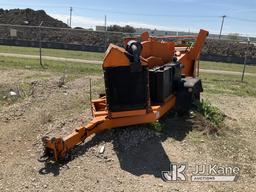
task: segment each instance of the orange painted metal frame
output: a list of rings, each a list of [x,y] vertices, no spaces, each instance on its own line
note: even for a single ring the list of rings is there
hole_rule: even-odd
[[[46,138],[43,140],[44,144],[47,149],[52,151],[54,156],[54,160],[56,161],[60,158],[64,158],[67,152],[73,148],[78,144],[83,142],[86,138],[93,134],[98,133],[106,129],[114,128],[133,125],[140,124],[150,123],[154,122],[160,118],[175,105],[176,96],[171,96],[164,104],[160,105],[153,105],[150,112],[144,111],[144,114],[141,114],[142,110],[130,111],[126,111],[125,117],[108,118],[107,111],[96,111],[94,101],[92,101],[94,109],[93,114],[93,119],[86,125],[79,128],[75,129],[75,131],[66,137],[62,138],[61,137],[57,138],[51,138],[53,139]],[[107,101],[105,99],[101,98],[103,103]],[[95,101],[99,102],[99,100]]]
[[[69,135],[65,137],[52,138],[44,137],[43,142],[46,152],[52,153],[55,161],[59,160],[60,158],[64,158],[68,151],[69,151],[77,145],[83,142],[88,137],[93,134],[98,133],[106,129],[114,128],[139,124],[142,124],[154,122],[163,116],[167,112],[175,105],[176,97],[172,94],[165,102],[159,105],[155,104],[151,105],[149,109],[145,110],[138,110],[118,112],[112,113],[107,110],[107,102],[105,96],[95,100],[92,100],[92,111],[93,119],[86,125],[80,127],[76,129]],[[161,44],[157,44],[157,46],[161,52],[161,47],[164,47],[169,50],[173,50],[178,57],[178,61],[184,65],[183,72],[186,76],[194,76],[195,66],[196,60],[199,60],[200,51],[207,36],[208,32],[204,30],[200,30],[197,40],[194,46],[190,49],[178,50],[175,48],[172,49],[172,44],[167,44],[162,46]],[[125,55],[125,51],[124,49],[114,45],[110,45],[106,53],[103,64],[103,67],[114,67],[117,60],[119,65],[124,66],[129,65],[129,61]],[[169,57],[164,55],[160,52],[156,52],[153,54],[157,57],[163,56],[161,65],[165,63],[171,61]],[[145,41],[152,42],[152,40],[147,33],[143,33],[141,38]],[[150,65],[145,58],[141,57],[142,65]],[[154,39],[153,41],[154,43],[152,45],[156,44]],[[165,49],[164,52],[169,53]],[[150,52],[146,53],[150,56]]]

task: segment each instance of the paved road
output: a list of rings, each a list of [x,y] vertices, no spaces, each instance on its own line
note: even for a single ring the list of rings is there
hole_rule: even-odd
[[[62,61],[71,62],[85,63],[90,64],[102,64],[102,61],[90,60],[81,59],[67,58],[60,57],[46,56],[42,56],[44,60]],[[241,72],[231,71],[218,70],[204,69],[200,69],[200,72],[207,73],[216,74],[233,75],[241,76]],[[39,59],[39,56],[37,55],[27,55],[23,54],[7,53],[0,53],[0,56],[10,57],[23,58]],[[245,76],[255,76],[256,78],[256,73],[245,73]]]

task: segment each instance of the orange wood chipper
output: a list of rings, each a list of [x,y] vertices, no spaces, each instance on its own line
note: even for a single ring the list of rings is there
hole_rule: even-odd
[[[47,160],[52,159],[56,161],[65,158],[68,152],[77,145],[83,143],[86,138],[93,134],[95,134],[107,129],[155,122],[170,110],[175,107],[180,112],[188,112],[194,99],[199,99],[202,88],[201,81],[197,76],[199,68],[199,58],[201,49],[209,32],[201,29],[193,46],[178,46],[173,42],[169,42],[165,39],[175,37],[150,37],[147,32],[136,38],[128,38],[124,40],[124,48],[110,44],[105,54],[102,67],[104,72],[105,90],[105,94],[101,95],[99,99],[91,100],[93,119],[87,124],[75,129],[71,134],[63,138],[61,137],[55,138],[43,137],[44,153],[40,160]]]

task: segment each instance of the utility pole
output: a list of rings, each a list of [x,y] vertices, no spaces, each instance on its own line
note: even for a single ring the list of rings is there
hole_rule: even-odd
[[[250,40],[248,36],[247,41],[247,47],[245,52],[244,61],[244,65],[241,79],[241,81],[242,83],[244,79],[244,75],[247,62],[247,56],[249,48]]]
[[[105,15],[104,23],[105,29],[106,32],[107,30],[107,16]]]
[[[222,17],[222,21],[220,31],[219,38],[220,40],[222,32],[224,21],[224,19],[228,16],[224,15],[222,16],[220,17]]]
[[[105,29],[105,51],[107,48],[107,16],[105,15],[104,23]]]
[[[43,23],[43,22],[42,20],[39,26],[39,50],[40,64],[43,69],[44,67],[42,63],[42,50],[41,35],[41,27]]]
[[[71,29],[72,27],[72,13],[73,9],[74,8],[70,7],[70,17],[69,21],[70,23],[69,24]]]

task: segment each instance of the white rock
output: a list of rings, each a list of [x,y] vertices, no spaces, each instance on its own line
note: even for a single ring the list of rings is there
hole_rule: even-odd
[[[105,149],[105,145],[103,145],[99,147],[99,153],[102,154],[104,153]]]
[[[17,96],[17,93],[13,91],[11,91],[9,92],[10,96]]]

